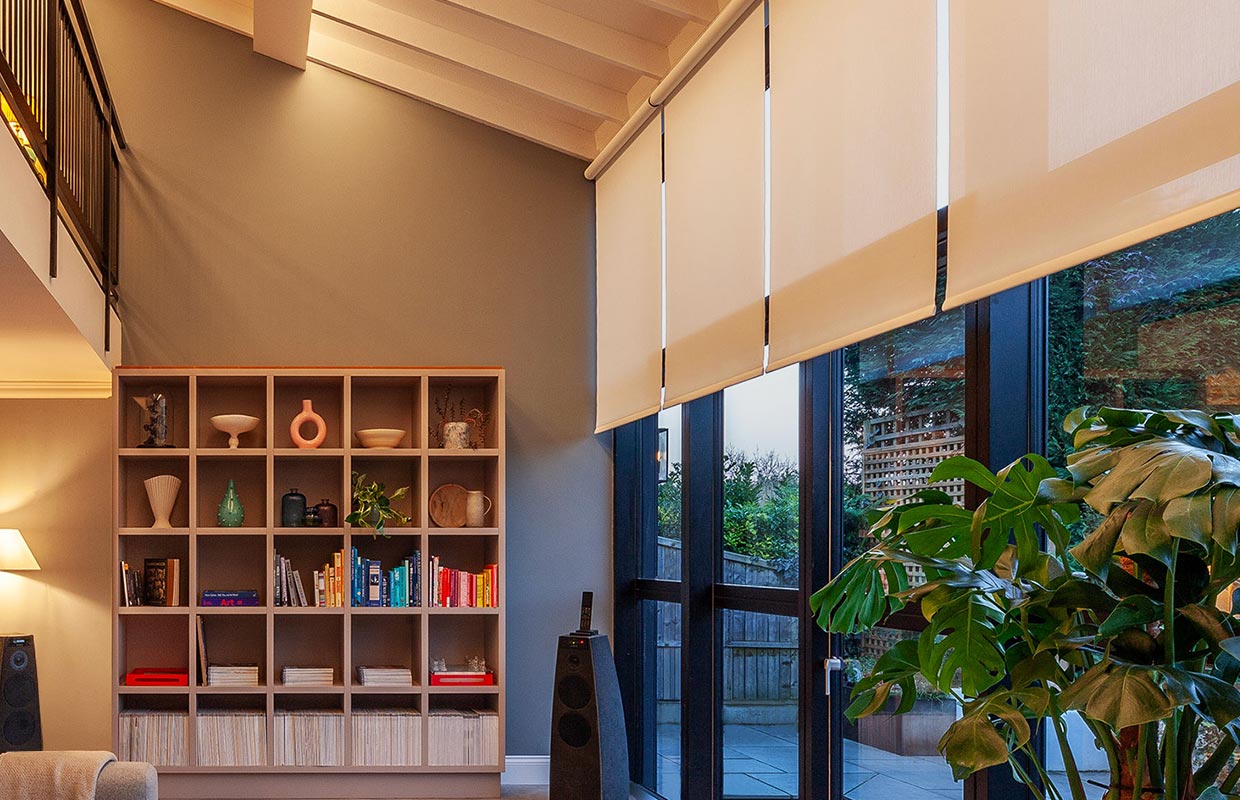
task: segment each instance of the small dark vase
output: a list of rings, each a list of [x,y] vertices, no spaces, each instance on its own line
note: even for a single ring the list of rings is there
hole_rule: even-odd
[[[306,511],[306,497],[294,488],[283,496],[281,508],[281,527],[303,527]]]
[[[327,499],[323,499],[314,507],[317,511],[323,528],[334,528],[339,527],[339,523],[338,508]]]
[[[318,512],[317,507],[308,507],[305,513],[304,522],[305,527],[321,527],[322,525],[321,519]]]

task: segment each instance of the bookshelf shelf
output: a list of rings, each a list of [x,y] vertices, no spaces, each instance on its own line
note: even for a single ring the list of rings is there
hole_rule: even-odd
[[[283,776],[332,797],[437,796],[497,797],[504,756],[505,427],[504,372],[501,368],[119,368],[115,371],[113,557],[141,573],[144,559],[180,558],[180,606],[124,606],[118,579],[114,588],[114,746],[134,715],[150,714],[155,725],[171,714],[184,720],[175,763],[156,764],[170,796],[214,796],[235,791],[254,775],[253,796],[261,796]],[[288,559],[311,590],[311,572],[351,549],[389,569],[417,552],[423,576],[431,554],[445,567],[475,572],[492,563],[499,565],[499,607],[277,607],[272,578],[278,555]],[[456,710],[480,710],[499,720],[494,763],[454,766],[452,752],[431,757],[431,719]],[[409,494],[395,505],[413,520],[410,526],[387,526],[386,538],[342,521],[350,509],[351,472],[361,472],[393,489],[409,485]],[[494,503],[483,528],[438,528],[427,514],[430,493],[447,482],[483,490]],[[454,399],[489,415],[481,449],[448,450],[438,447],[436,404],[450,390]],[[483,655],[500,680],[492,687],[429,687],[430,659],[461,663],[471,655]],[[340,526],[331,528],[281,527],[281,496],[296,486],[311,506],[326,498],[339,508]],[[130,398],[160,392],[168,399],[171,448],[139,448],[143,412]],[[154,529],[143,480],[168,473],[181,480],[170,529]],[[256,664],[259,686],[206,686],[200,671],[199,626],[212,664]],[[387,730],[374,715],[389,715],[411,740],[409,754],[391,763],[366,747],[359,731]],[[317,715],[336,731],[340,745],[291,756],[283,736]],[[260,752],[242,757],[210,751],[211,733],[234,718],[261,738]],[[325,421],[327,437],[317,449],[295,448],[288,426],[307,398]],[[124,674],[141,666],[189,669],[190,687],[124,686]],[[233,412],[256,416],[261,422],[231,450],[209,417]],[[361,686],[358,666],[402,666],[412,672],[412,686]],[[283,685],[282,670],[291,666],[331,667],[335,680],[331,686]],[[246,510],[242,528],[219,527],[216,510],[231,479]],[[198,606],[205,590],[257,590],[260,606]],[[398,427],[407,433],[394,449],[362,448],[357,430]]]

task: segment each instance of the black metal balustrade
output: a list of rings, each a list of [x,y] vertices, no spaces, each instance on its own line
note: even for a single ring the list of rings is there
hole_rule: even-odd
[[[118,151],[126,146],[85,15],[78,0],[0,0],[0,114],[28,158],[49,199],[50,276],[57,277],[57,220],[63,220],[99,285],[104,297],[105,347],[110,349],[110,310],[116,306],[119,281],[118,244],[119,168]]]

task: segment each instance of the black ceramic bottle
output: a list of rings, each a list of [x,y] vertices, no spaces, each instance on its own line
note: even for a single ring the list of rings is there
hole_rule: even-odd
[[[338,508],[328,499],[323,499],[315,507],[318,512],[322,527],[327,528],[334,528],[339,527]]]
[[[306,497],[299,492],[297,488],[293,488],[282,497],[281,514],[281,527],[303,527],[306,510]]]

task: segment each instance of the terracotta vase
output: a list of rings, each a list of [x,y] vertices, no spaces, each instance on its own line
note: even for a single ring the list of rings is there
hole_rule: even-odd
[[[293,418],[290,427],[290,436],[298,448],[305,449],[314,449],[319,447],[324,440],[327,432],[326,425],[322,417],[312,410],[312,400],[304,399],[302,405],[302,411]],[[313,438],[307,439],[301,435],[301,428],[305,423],[310,423],[316,426],[316,433]]]
[[[152,528],[173,528],[170,519],[170,515],[175,505],[181,483],[180,479],[172,475],[159,475],[145,480],[144,485],[154,517]]]

